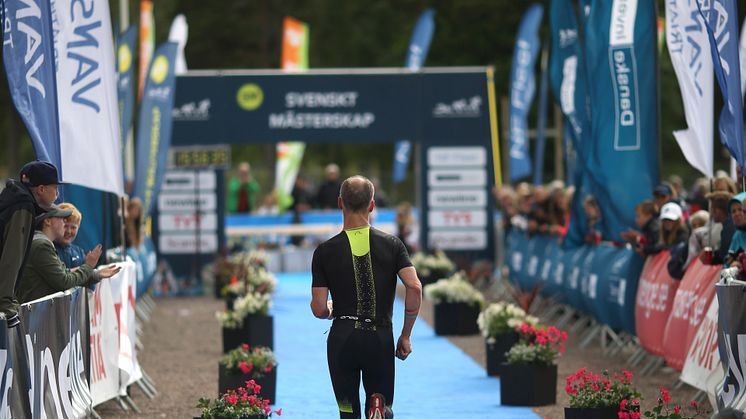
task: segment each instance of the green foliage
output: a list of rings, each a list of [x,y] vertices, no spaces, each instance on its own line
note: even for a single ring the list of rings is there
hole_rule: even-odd
[[[225,366],[229,374],[251,374],[251,378],[256,379],[260,378],[269,373],[277,366],[277,360],[272,350],[267,347],[256,346],[252,349],[248,344],[243,344],[227,353],[220,359],[220,364]]]

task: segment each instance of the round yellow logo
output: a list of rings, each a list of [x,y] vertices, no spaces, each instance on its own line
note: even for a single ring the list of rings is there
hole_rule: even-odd
[[[163,82],[166,78],[168,74],[169,67],[169,63],[167,58],[162,55],[158,55],[154,60],[151,68],[150,77],[154,83],[159,84]]]
[[[124,44],[119,47],[118,53],[119,65],[119,72],[122,73],[128,71],[132,63],[132,56],[131,51],[128,45]]]
[[[263,101],[263,91],[257,84],[249,83],[250,84],[245,84],[238,90],[236,98],[238,104],[243,110],[252,111],[260,107]]]

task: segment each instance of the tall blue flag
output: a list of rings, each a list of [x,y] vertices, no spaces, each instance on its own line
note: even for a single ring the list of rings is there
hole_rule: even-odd
[[[59,127],[58,120],[54,46],[50,5],[50,1],[18,0],[0,0],[0,9],[4,10],[3,29],[3,61],[9,85],[9,90],[16,108],[29,132],[37,159],[49,161],[57,167],[58,173],[62,177]]]
[[[413,31],[405,63],[406,68],[413,71],[419,70],[424,64],[430,45],[435,28],[434,17],[435,13],[433,9],[426,9],[420,16]],[[399,183],[406,179],[406,171],[408,166],[411,153],[411,143],[407,140],[401,140],[396,142],[394,151],[393,174],[392,178],[394,183]]]
[[[621,232],[634,227],[635,205],[650,197],[659,178],[656,69],[657,24],[655,14],[655,2],[620,0],[592,0],[585,30],[585,46],[591,114],[591,139],[583,156],[594,182],[593,189],[603,214],[603,234],[606,239],[619,240]]]
[[[569,0],[552,0],[550,8],[550,25],[552,40],[552,53],[550,58],[549,69],[554,98],[559,104],[565,119],[565,141],[567,153],[567,179],[576,187],[571,206],[570,225],[564,243],[570,247],[583,245],[586,232],[586,219],[582,204],[586,194],[590,193],[591,180],[583,182],[587,175],[583,156],[587,153],[586,149],[590,136],[590,117],[588,109],[587,82],[584,60],[574,8]]]
[[[739,53],[738,14],[735,0],[713,0],[704,5],[697,3],[704,18],[709,39],[714,71],[725,102],[719,118],[718,128],[721,141],[742,169],[746,169],[744,165],[743,126],[743,107],[741,95]]]
[[[536,144],[534,158],[534,162],[533,185],[541,185],[543,181],[543,170],[545,150],[546,140],[545,133],[547,114],[548,110],[547,103],[547,90],[548,90],[546,49],[542,55],[541,68],[541,77],[540,81],[538,109],[537,113]]]
[[[136,165],[134,195],[142,200],[144,215],[148,215],[159,192],[165,171],[168,151],[171,140],[172,116],[175,88],[175,62],[177,50],[177,43],[167,42],[159,46],[156,50],[150,65],[140,108],[136,146]]]
[[[134,59],[135,44],[137,37],[137,27],[131,26],[117,38],[117,73],[118,75],[117,86],[120,116],[120,125],[122,146],[125,150],[130,128],[132,122],[135,99],[134,78]],[[122,161],[126,161],[123,157]]]
[[[509,176],[512,181],[531,175],[531,162],[528,150],[528,117],[535,90],[534,70],[536,57],[540,47],[538,32],[541,22],[544,7],[538,4],[534,4],[528,9],[521,21],[514,50],[511,73],[509,124],[510,139],[509,156]]]

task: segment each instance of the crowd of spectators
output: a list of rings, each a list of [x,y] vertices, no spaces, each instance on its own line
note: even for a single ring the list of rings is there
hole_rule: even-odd
[[[676,279],[682,278],[686,269],[696,257],[706,264],[722,264],[742,270],[746,257],[740,257],[746,248],[746,193],[738,193],[736,183],[728,176],[722,174],[710,181],[704,178],[697,179],[689,190],[685,189],[680,176],[672,176],[654,188],[649,198],[636,205],[634,214],[635,226],[614,237],[602,237],[603,215],[596,197],[589,195],[582,196],[582,207],[585,218],[581,227],[585,244],[596,245],[603,241],[618,246],[630,246],[643,257],[654,255],[664,250],[669,252],[671,257],[668,267],[669,274]],[[503,229],[508,232],[516,228],[529,234],[544,234],[556,236],[560,241],[565,240],[571,220],[570,203],[575,192],[572,187],[567,187],[559,180],[546,185],[534,186],[523,182],[513,187],[502,187],[495,190],[496,199],[503,215]]]

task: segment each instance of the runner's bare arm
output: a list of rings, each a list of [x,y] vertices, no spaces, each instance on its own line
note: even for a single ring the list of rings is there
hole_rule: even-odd
[[[406,359],[411,352],[411,348],[410,335],[420,308],[422,297],[422,287],[414,267],[410,266],[399,270],[398,275],[406,288],[405,303],[405,312],[403,328],[397,344],[396,356],[402,360]]]
[[[328,287],[312,287],[312,294],[311,309],[315,317],[322,319],[332,319],[332,309],[331,300],[328,300]]]

